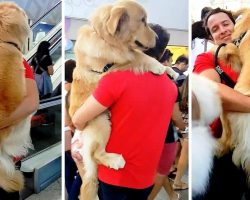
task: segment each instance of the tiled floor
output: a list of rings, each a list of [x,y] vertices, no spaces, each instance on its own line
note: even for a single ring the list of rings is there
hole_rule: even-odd
[[[26,200],[62,200],[61,189],[61,179],[59,179],[53,183],[45,189],[39,193],[38,194],[34,194],[25,199]]]
[[[161,189],[160,193],[158,194],[155,200],[169,200],[169,198],[167,194],[164,189]],[[186,190],[181,190],[175,191],[179,193],[180,193],[181,197],[181,200],[188,200],[188,189]],[[188,183],[188,177],[187,173],[183,176],[182,180],[187,183]]]

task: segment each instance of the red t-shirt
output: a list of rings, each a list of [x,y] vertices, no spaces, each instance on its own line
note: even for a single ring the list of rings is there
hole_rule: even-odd
[[[25,77],[30,79],[34,79],[33,71],[32,70],[30,66],[26,60],[24,58],[23,60],[23,64],[25,68]]]
[[[137,75],[130,71],[123,71],[121,72],[112,72],[104,76],[100,81],[93,95],[97,101],[109,109],[111,113],[111,118],[112,130],[110,138],[106,148],[107,152],[110,152],[122,154],[126,162],[125,167],[117,171],[103,166],[99,166],[98,175],[100,180],[108,184],[125,187],[141,189],[151,186],[154,182],[156,171],[162,150],[173,108],[177,95],[177,89],[174,83],[165,75],[158,76],[151,73],[137,74]]]
[[[194,69],[193,72],[198,74],[204,71],[205,70],[211,69],[215,69],[214,62],[214,54],[210,52],[206,52],[199,55],[198,55],[194,65]],[[233,70],[230,66],[227,66],[224,64],[219,60],[218,59],[218,63],[222,70],[235,82],[237,81],[239,74],[234,71]],[[214,136],[218,138],[221,137],[222,131],[222,127],[220,119],[218,117],[210,126],[211,128]],[[223,84],[223,79],[222,82]]]

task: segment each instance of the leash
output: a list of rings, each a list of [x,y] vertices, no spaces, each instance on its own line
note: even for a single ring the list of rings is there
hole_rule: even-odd
[[[236,83],[222,70],[218,63],[218,56],[219,52],[222,47],[226,46],[226,44],[224,43],[220,45],[219,46],[216,51],[215,53],[215,57],[214,61],[215,69],[220,76],[221,79],[225,81],[226,85],[227,85],[232,88],[234,88],[234,87]]]

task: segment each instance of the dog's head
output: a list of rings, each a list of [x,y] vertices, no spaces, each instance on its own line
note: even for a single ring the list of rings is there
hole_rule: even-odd
[[[100,8],[95,12],[91,19],[91,23],[98,35],[106,41],[114,46],[124,45],[131,49],[139,49],[144,50],[155,46],[156,35],[149,27],[147,23],[147,15],[143,7],[134,1],[130,0],[122,0],[117,2],[113,5],[107,5]]]
[[[5,41],[12,42],[17,44],[20,49],[24,44],[29,34],[29,28],[27,15],[25,13],[21,8],[14,3],[8,2],[4,2],[0,3],[0,40]]]

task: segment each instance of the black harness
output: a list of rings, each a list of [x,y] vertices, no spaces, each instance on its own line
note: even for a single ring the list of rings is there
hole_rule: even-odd
[[[16,43],[7,41],[4,41],[0,39],[1,43],[6,43],[11,45],[15,47],[20,51],[21,51],[21,50]]]
[[[219,46],[216,51],[215,53],[215,57],[214,61],[215,69],[220,76],[220,77],[225,83],[227,85],[232,88],[234,88],[234,87],[236,83],[221,69],[218,63],[218,55],[219,51],[221,48],[222,47],[227,45],[224,43],[220,45]],[[233,39],[233,44],[237,46],[238,48],[240,44],[245,35],[246,35],[247,31],[245,32],[238,38],[234,40]]]
[[[107,72],[114,64],[115,63],[110,63],[106,65],[105,65],[102,71],[103,72],[92,70],[90,71],[93,72],[100,74]]]
[[[246,35],[247,31],[245,32],[238,38],[234,40],[233,39],[233,44],[235,44],[238,48],[240,44],[245,35]]]
[[[215,53],[214,60],[215,69],[219,75],[221,79],[222,80],[226,83],[225,84],[232,88],[234,88],[234,87],[236,83],[222,70],[218,63],[218,55],[219,51],[221,48],[222,47],[227,45],[224,43],[220,45],[219,46],[216,51]]]

